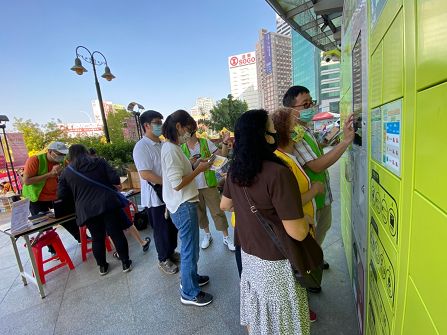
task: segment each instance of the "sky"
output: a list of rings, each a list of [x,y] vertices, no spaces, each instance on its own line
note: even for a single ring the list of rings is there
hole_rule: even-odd
[[[195,0],[187,1],[173,0],[85,1],[16,0],[3,3],[0,24],[0,63],[2,67],[0,78],[0,98],[2,109],[0,113],[8,116],[11,121],[15,118],[29,119],[42,124],[54,119],[60,119],[64,122],[89,122],[89,116],[93,116],[91,101],[97,98],[91,65],[83,61],[84,66],[89,71],[80,77],[70,70],[74,64],[76,46],[82,45],[93,51],[98,50],[104,54],[115,79],[109,82],[100,77],[104,71],[104,66],[97,68],[103,99],[127,106],[129,102],[136,101],[148,109],[154,109],[166,116],[178,109],[191,109],[197,97],[210,97],[217,101],[231,93],[227,60],[230,55],[254,51],[260,28],[275,31],[275,13],[265,1],[261,0]]]

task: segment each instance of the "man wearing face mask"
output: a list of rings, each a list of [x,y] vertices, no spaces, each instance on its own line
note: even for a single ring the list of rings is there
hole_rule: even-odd
[[[57,199],[58,178],[63,168],[63,163],[68,152],[67,146],[61,142],[52,142],[47,148],[47,152],[34,156],[29,157],[26,162],[23,177],[23,188],[22,192],[24,197],[30,199],[30,213],[35,216],[40,212],[46,212],[53,207],[53,201]],[[61,224],[80,243],[79,229],[74,220]],[[51,247],[49,252],[53,251]]]
[[[218,182],[214,171],[209,170],[199,174],[195,179],[195,181],[199,194],[198,212],[199,222],[199,226],[205,233],[201,245],[202,250],[208,248],[213,240],[209,227],[209,221],[207,215],[207,206],[210,212],[217,230],[223,232],[223,244],[227,246],[230,251],[235,251],[235,247],[231,238],[228,234],[228,223],[225,214],[220,208],[220,196],[217,187]],[[198,138],[196,134],[197,129],[193,129],[190,139],[185,143],[180,145],[187,158],[194,164],[198,158],[193,158],[197,155],[203,159],[208,159],[213,154],[226,157],[228,154],[228,143],[230,136],[229,131],[223,138],[222,145],[222,149],[217,148],[212,141],[205,138]]]
[[[330,186],[329,176],[327,169],[335,163],[342,155],[354,139],[353,118],[352,114],[348,116],[343,129],[344,137],[342,141],[330,151],[324,154],[308,125],[317,111],[317,107],[311,97],[308,88],[301,86],[293,86],[288,89],[283,98],[283,106],[292,108],[295,117],[303,132],[300,136],[300,140],[295,144],[294,155],[302,166],[312,182],[322,182],[325,186],[325,193],[319,195],[315,198],[317,209],[316,218],[317,222],[315,239],[321,245],[331,225],[332,218],[331,209],[332,196]],[[329,264],[325,262],[324,268],[328,270]],[[319,292],[322,288],[317,288],[312,292]]]
[[[162,133],[162,123],[163,115],[158,112],[149,109],[140,115],[140,123],[144,135],[136,144],[133,151],[133,157],[135,164],[140,176],[141,188],[141,205],[148,208],[148,214],[153,230],[155,244],[158,256],[159,266],[160,270],[167,274],[174,274],[178,272],[178,267],[176,264],[180,261],[180,256],[175,250],[177,246],[177,229],[170,218],[165,216],[166,208],[161,194],[162,190],[161,152],[162,144],[159,137]]]

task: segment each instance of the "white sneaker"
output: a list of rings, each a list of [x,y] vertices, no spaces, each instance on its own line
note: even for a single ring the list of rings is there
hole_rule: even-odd
[[[213,238],[212,239],[211,233],[205,233],[205,235],[202,241],[201,246],[202,249],[205,249],[209,247],[211,242],[212,242]]]
[[[235,251],[235,247],[233,242],[230,236],[225,236],[227,237],[223,237],[223,244],[227,246],[230,251]]]

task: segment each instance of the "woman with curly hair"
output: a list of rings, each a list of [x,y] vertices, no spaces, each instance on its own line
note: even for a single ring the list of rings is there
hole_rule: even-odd
[[[303,207],[304,214],[309,216],[312,220],[310,221],[315,222],[315,217],[316,207],[314,198],[319,194],[324,194],[324,184],[320,182],[311,183],[309,178],[293,154],[294,144],[302,139],[300,127],[297,123],[295,118],[292,113],[293,109],[285,107],[277,110],[272,114],[273,123],[278,135],[278,147],[275,154],[285,162],[294,174],[299,186],[301,194],[301,200]]]
[[[306,291],[295,280],[290,262],[279,250],[251,210],[245,192],[262,216],[272,222],[275,234],[281,235],[287,244],[304,240],[309,233],[309,225],[304,216],[299,187],[293,174],[284,162],[273,153],[277,147],[277,132],[266,110],[249,110],[239,118],[235,127],[235,145],[233,161],[228,174],[221,203],[221,209],[235,212],[237,219],[235,230],[235,242],[241,247],[242,265],[240,304],[241,324],[247,326],[249,334],[310,334],[309,313]]]

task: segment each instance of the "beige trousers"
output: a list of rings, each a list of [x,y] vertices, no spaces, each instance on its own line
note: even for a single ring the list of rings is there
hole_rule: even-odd
[[[223,231],[228,228],[228,223],[226,217],[224,213],[220,208],[220,195],[216,187],[209,188],[199,189],[199,203],[197,208],[199,223],[199,227],[202,229],[209,227],[209,221],[207,215],[206,208],[208,207],[214,222],[215,226],[218,231]]]
[[[331,205],[328,205],[320,209],[317,209],[316,216],[316,234],[315,238],[319,245],[321,246],[325,238],[327,231],[330,229],[331,225],[332,218]]]

